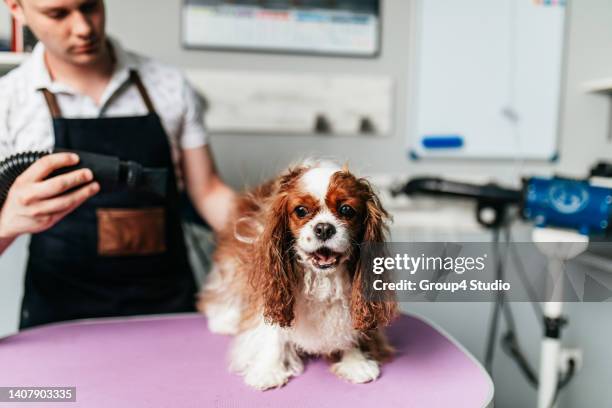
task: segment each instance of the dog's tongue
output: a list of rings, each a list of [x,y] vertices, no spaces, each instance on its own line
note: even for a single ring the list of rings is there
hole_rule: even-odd
[[[333,264],[337,259],[337,254],[327,248],[321,248],[314,253],[314,256],[319,264]]]

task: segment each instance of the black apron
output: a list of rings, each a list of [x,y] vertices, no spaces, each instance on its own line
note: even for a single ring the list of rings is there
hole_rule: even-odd
[[[137,162],[146,167],[166,168],[168,172],[167,195],[163,197],[152,193],[120,191],[112,192],[101,191],[50,229],[32,236],[29,251],[20,325],[21,329],[52,322],[84,318],[182,312],[194,311],[196,284],[188,260],[181,224],[177,186],[169,142],[158,115],[136,71],[130,71],[130,82],[137,87],[149,113],[143,116],[84,119],[63,119],[54,95],[45,89],[43,93],[52,114],[56,148],[77,150],[109,155]]]

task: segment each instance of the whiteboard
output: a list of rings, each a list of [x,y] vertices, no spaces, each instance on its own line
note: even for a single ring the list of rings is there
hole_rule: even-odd
[[[425,157],[495,159],[556,159],[562,89],[566,10],[565,0],[419,0],[417,4],[417,19],[416,78],[413,96],[413,125],[409,139],[409,151],[413,158]]]

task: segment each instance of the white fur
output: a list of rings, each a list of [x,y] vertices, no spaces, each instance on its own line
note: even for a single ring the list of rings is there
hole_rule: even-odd
[[[378,378],[380,374],[380,369],[378,363],[375,361],[366,357],[360,349],[354,348],[344,352],[340,361],[332,365],[331,369],[336,375],[353,383],[364,383],[372,381]]]
[[[302,177],[301,182],[305,191],[311,194],[323,204],[324,204],[328,189],[330,180],[333,175],[341,169],[336,166],[325,166],[323,167],[315,167],[308,170]]]
[[[262,320],[253,328],[243,332],[236,337],[230,353],[230,370],[243,375],[246,383],[255,389],[262,390],[279,387],[283,385],[293,376],[300,374],[303,370],[303,364],[296,350],[288,340],[287,330],[276,326],[267,324]]]
[[[220,304],[212,304],[207,308],[205,313],[208,319],[208,327],[211,332],[226,335],[233,335],[237,334],[240,321],[240,312],[238,308],[231,304],[226,305]]]
[[[216,296],[217,302],[208,302],[204,311],[207,319],[209,330],[214,333],[232,335],[237,334],[241,317],[241,299],[238,293],[227,290],[230,278],[232,279],[236,271],[235,263],[226,262],[221,265],[214,265],[210,273],[207,278],[206,285],[207,290],[224,294],[221,296]]]
[[[327,354],[352,347],[357,341],[358,332],[353,329],[348,299],[350,295],[350,284],[345,268],[337,268],[333,272],[325,274],[318,271],[306,270],[304,276],[304,285],[300,294],[296,297],[295,312],[295,319],[292,326],[288,331],[290,340],[301,350],[313,354]]]
[[[350,247],[350,233],[346,225],[336,217],[326,207],[302,227],[298,235],[296,242],[296,249],[300,258],[305,259],[309,253],[311,253],[323,246],[327,247],[332,250],[339,253],[347,253]],[[336,233],[329,240],[322,241],[317,238],[314,230],[315,226],[320,223],[329,223],[335,227]]]
[[[348,300],[350,288],[346,271],[342,268],[337,268],[334,273],[324,274],[306,270],[305,284],[296,300],[295,311],[295,320],[290,328],[282,328],[265,323],[262,317],[255,327],[236,336],[230,355],[230,369],[243,375],[247,384],[261,390],[283,386],[289,378],[302,372],[303,364],[297,352],[304,352],[314,354],[330,354],[336,351],[354,349],[357,343],[358,332],[353,329]]]

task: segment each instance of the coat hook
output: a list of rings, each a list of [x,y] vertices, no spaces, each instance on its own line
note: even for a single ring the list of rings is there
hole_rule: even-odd
[[[328,118],[323,114],[317,114],[315,121],[314,129],[315,133],[322,134],[327,134],[332,133],[332,127],[330,122]]]
[[[375,133],[376,129],[374,124],[370,118],[366,116],[362,116],[360,120],[359,127],[359,132],[363,134],[371,134]]]

